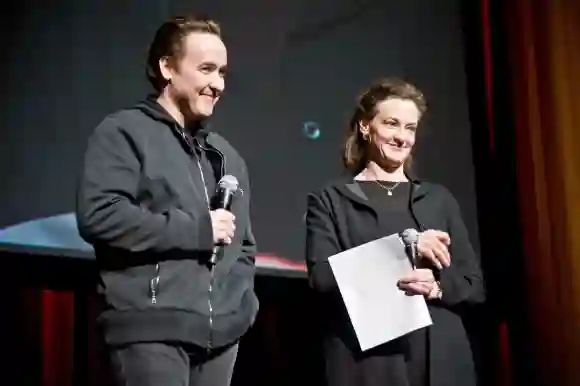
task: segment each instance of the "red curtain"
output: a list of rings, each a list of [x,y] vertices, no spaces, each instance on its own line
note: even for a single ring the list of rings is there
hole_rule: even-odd
[[[3,347],[7,347],[5,354],[6,358],[2,363],[3,376],[7,383],[16,385],[73,386],[74,334],[74,296],[72,292],[45,290],[34,285],[20,282],[13,282],[9,279],[5,284],[6,288],[3,294],[3,302],[6,307],[1,319]]]
[[[525,254],[526,287],[528,318],[531,332],[526,343],[535,363],[529,363],[530,371],[538,372],[537,384],[567,386],[580,385],[580,371],[578,364],[580,352],[580,228],[580,3],[576,0],[506,0],[505,5],[504,23],[507,27],[509,69],[511,77],[511,94],[516,128],[516,148],[520,211]]]
[[[60,292],[48,290],[43,290],[41,297],[42,321],[42,386],[67,386],[72,385],[73,378],[74,338],[74,294],[70,292]]]

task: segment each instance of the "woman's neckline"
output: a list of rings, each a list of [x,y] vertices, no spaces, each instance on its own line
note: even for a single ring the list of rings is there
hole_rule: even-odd
[[[380,179],[376,180],[354,180],[357,182],[365,182],[374,183],[378,182],[395,183],[407,183],[410,181],[406,180],[401,180],[397,181],[393,180],[387,180]]]

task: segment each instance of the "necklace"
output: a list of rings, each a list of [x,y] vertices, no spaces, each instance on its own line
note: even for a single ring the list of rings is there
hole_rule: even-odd
[[[377,180],[374,180],[375,183],[382,188],[386,190],[387,190],[389,196],[392,196],[393,193],[392,193],[395,188],[401,183],[401,181],[397,181],[393,186],[389,187],[386,186]]]

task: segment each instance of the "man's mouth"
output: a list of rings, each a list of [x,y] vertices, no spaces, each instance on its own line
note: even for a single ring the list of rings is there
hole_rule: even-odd
[[[200,94],[200,95],[205,98],[203,99],[207,98],[213,102],[214,100],[215,102],[216,96],[211,94],[207,94],[203,93],[204,94]]]

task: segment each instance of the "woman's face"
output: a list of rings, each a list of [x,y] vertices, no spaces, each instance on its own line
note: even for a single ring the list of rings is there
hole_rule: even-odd
[[[372,147],[370,151],[381,158],[381,162],[388,164],[386,165],[397,167],[403,164],[410,155],[415,142],[416,131],[420,117],[420,112],[413,100],[395,98],[391,98],[378,103],[376,107],[377,113],[370,121],[360,122],[360,131]]]

